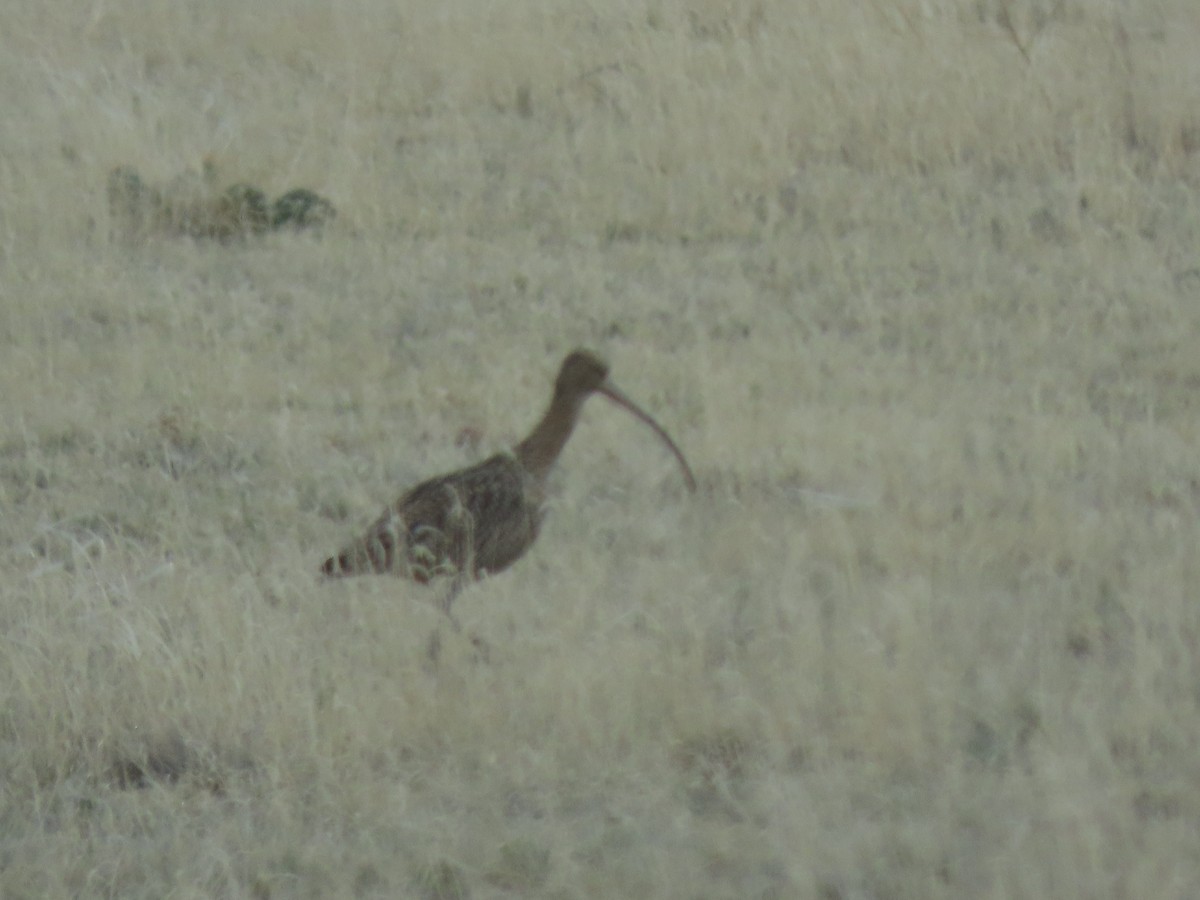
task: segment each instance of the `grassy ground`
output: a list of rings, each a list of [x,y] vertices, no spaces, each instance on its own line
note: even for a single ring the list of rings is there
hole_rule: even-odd
[[[0,570],[0,897],[736,898],[1193,897],[1200,891],[1200,518],[1200,15],[1191,2],[709,2],[387,4],[45,4],[11,3],[0,41]],[[561,356],[579,344],[608,357],[615,382],[662,420],[690,456],[702,489],[689,497],[669,457],[628,417],[595,399],[563,460],[555,503],[539,544],[510,571],[464,591],[455,610],[491,657],[444,628],[425,588],[378,578],[319,584],[316,566],[406,485],[513,442],[539,415]],[[272,194],[306,185],[335,202],[339,219],[320,236],[276,234],[225,244],[167,238],[128,241],[107,214],[104,178],[118,164],[165,182],[205,161]],[[425,647],[440,629],[443,654],[432,668]],[[482,433],[480,447],[455,445],[465,427]]]

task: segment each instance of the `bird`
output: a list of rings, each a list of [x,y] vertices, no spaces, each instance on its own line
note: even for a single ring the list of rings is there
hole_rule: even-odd
[[[539,535],[545,514],[547,480],[576,425],[584,401],[593,393],[602,395],[649,426],[676,458],[689,491],[696,491],[696,479],[682,452],[663,428],[610,381],[608,364],[589,350],[577,349],[567,355],[560,366],[549,406],[530,434],[510,449],[472,466],[418,483],[387,508],[362,536],[326,560],[320,570],[327,579],[367,574],[391,574],[425,585],[439,578],[449,578],[452,585],[441,601],[442,609],[455,621],[449,607],[466,583],[505,570],[525,554]]]

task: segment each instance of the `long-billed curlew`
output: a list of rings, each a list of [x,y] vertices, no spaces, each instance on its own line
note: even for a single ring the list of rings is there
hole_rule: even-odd
[[[677,458],[689,490],[695,491],[695,478],[681,451],[659,424],[608,381],[608,365],[589,351],[577,350],[566,356],[557,377],[550,406],[532,432],[513,448],[473,466],[420,483],[394,502],[363,536],[323,563],[323,574],[333,577],[375,573],[406,577],[423,584],[441,575],[454,579],[442,605],[446,611],[465,582],[507,568],[527,551],[538,535],[543,518],[547,478],[575,426],[584,400],[593,392],[603,395],[649,425]]]

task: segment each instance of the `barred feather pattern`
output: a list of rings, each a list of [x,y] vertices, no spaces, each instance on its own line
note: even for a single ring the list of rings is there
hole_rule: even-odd
[[[391,574],[424,584],[440,576],[476,578],[503,570],[519,559],[537,537],[543,517],[541,485],[509,454],[498,454],[472,467],[420,483],[387,509],[363,536],[326,561],[322,569],[327,577],[340,577],[364,574]]]

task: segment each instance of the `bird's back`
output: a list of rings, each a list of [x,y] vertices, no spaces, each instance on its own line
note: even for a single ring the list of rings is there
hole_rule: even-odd
[[[542,517],[540,488],[510,454],[498,454],[472,467],[425,481],[408,491],[373,524],[365,536],[326,561],[322,571],[331,576],[388,572],[424,583],[440,575],[475,577],[507,568],[527,550],[537,536]]]

